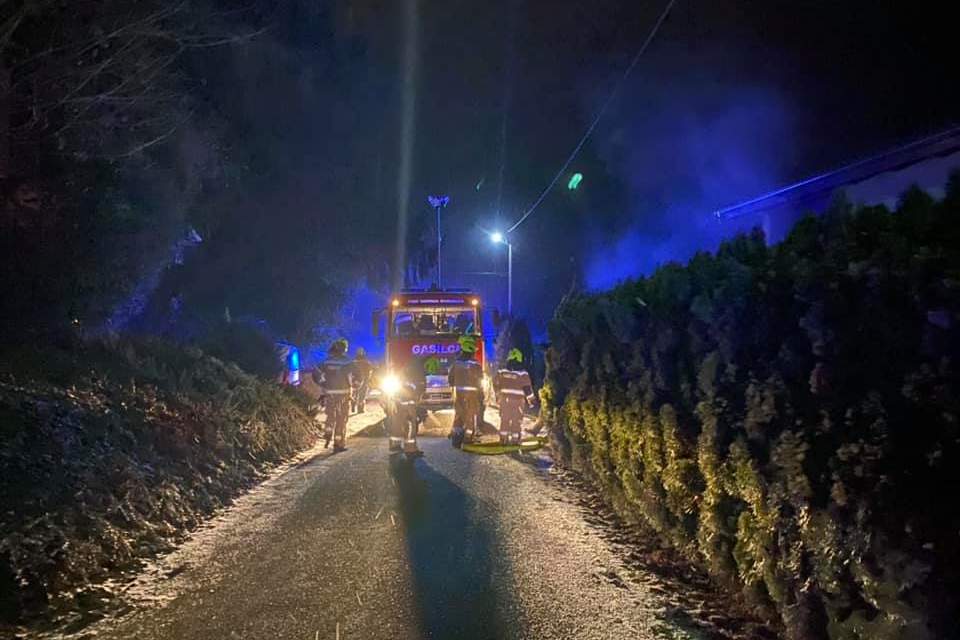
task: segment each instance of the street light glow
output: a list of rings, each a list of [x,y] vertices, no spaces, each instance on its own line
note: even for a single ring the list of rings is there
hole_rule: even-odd
[[[490,238],[493,243],[499,244],[504,242],[504,235],[500,232],[494,232],[490,234]]]

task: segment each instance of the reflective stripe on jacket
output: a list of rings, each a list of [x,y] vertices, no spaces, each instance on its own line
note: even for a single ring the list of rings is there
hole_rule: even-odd
[[[483,372],[478,362],[471,360],[457,360],[451,365],[448,377],[448,381],[451,387],[464,389],[471,388],[478,391],[482,385]]]
[[[353,365],[351,361],[341,357],[334,357],[326,360],[319,368],[321,376],[321,383],[328,394],[336,394],[350,391],[351,382],[351,378],[353,371]]]
[[[532,395],[532,382],[528,372],[521,370],[517,370],[499,369],[494,377],[493,384],[494,388],[498,393],[512,395],[521,395],[525,397],[529,400]]]

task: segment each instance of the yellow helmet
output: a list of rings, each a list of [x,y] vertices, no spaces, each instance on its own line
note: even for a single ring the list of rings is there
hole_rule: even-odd
[[[523,361],[523,353],[517,348],[512,348],[509,352],[507,359],[508,362],[515,361],[513,362],[522,363]]]
[[[475,336],[461,336],[458,341],[461,351],[465,353],[475,353],[477,350],[477,342]]]

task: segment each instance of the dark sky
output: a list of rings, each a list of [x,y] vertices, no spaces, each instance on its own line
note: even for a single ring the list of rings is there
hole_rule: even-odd
[[[216,228],[203,227],[203,205],[194,220],[209,241],[156,298],[164,302],[169,291],[183,291],[186,306],[263,319],[289,339],[326,341],[314,330],[331,328],[330,313],[340,313],[353,340],[369,337],[369,309],[385,300],[398,233],[405,7],[416,2],[418,37],[406,256],[422,277],[410,285],[429,285],[435,223],[426,196],[441,193],[452,199],[443,217],[445,286],[476,287],[490,306],[506,307],[506,250],[489,242],[486,231],[509,226],[533,203],[563,163],[643,42],[665,3],[642,0],[446,0],[341,0],[334,2],[260,0],[264,11],[243,13],[252,28],[267,27],[266,35],[242,46],[198,53],[194,75],[206,78],[198,90],[209,113],[222,125],[241,185],[212,204],[230,211]],[[714,245],[737,228],[717,225],[710,212],[837,165],[938,130],[959,119],[960,103],[950,17],[930,3],[677,0],[675,9],[574,162],[532,216],[510,236],[515,248],[514,306],[540,336],[559,299],[573,284],[600,289]],[[573,171],[585,175],[577,192],[564,188]],[[351,289],[346,306],[335,292]]]
[[[950,63],[951,20],[932,3],[679,0],[653,45],[623,87],[622,92],[559,186],[515,235],[515,306],[541,326],[575,274],[603,285],[616,240],[628,231],[642,240],[634,249],[656,255],[655,262],[684,256],[708,237],[682,238],[693,219],[725,205],[948,125],[958,116],[957,63]],[[445,264],[446,284],[474,283],[502,300],[505,284],[501,278],[467,274],[504,270],[503,250],[491,247],[480,232],[517,218],[559,168],[653,24],[663,2],[493,0],[489,2],[421,3],[421,57],[412,214],[430,216],[423,199],[431,191],[447,192],[453,200],[445,215]],[[501,222],[496,221],[504,105],[507,119]],[[580,190],[572,194],[563,187],[573,170],[586,175]]]

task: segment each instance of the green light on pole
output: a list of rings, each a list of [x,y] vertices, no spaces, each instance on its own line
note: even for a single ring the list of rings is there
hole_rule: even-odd
[[[568,183],[568,190],[576,190],[580,184],[584,176],[578,172],[573,174]]]

